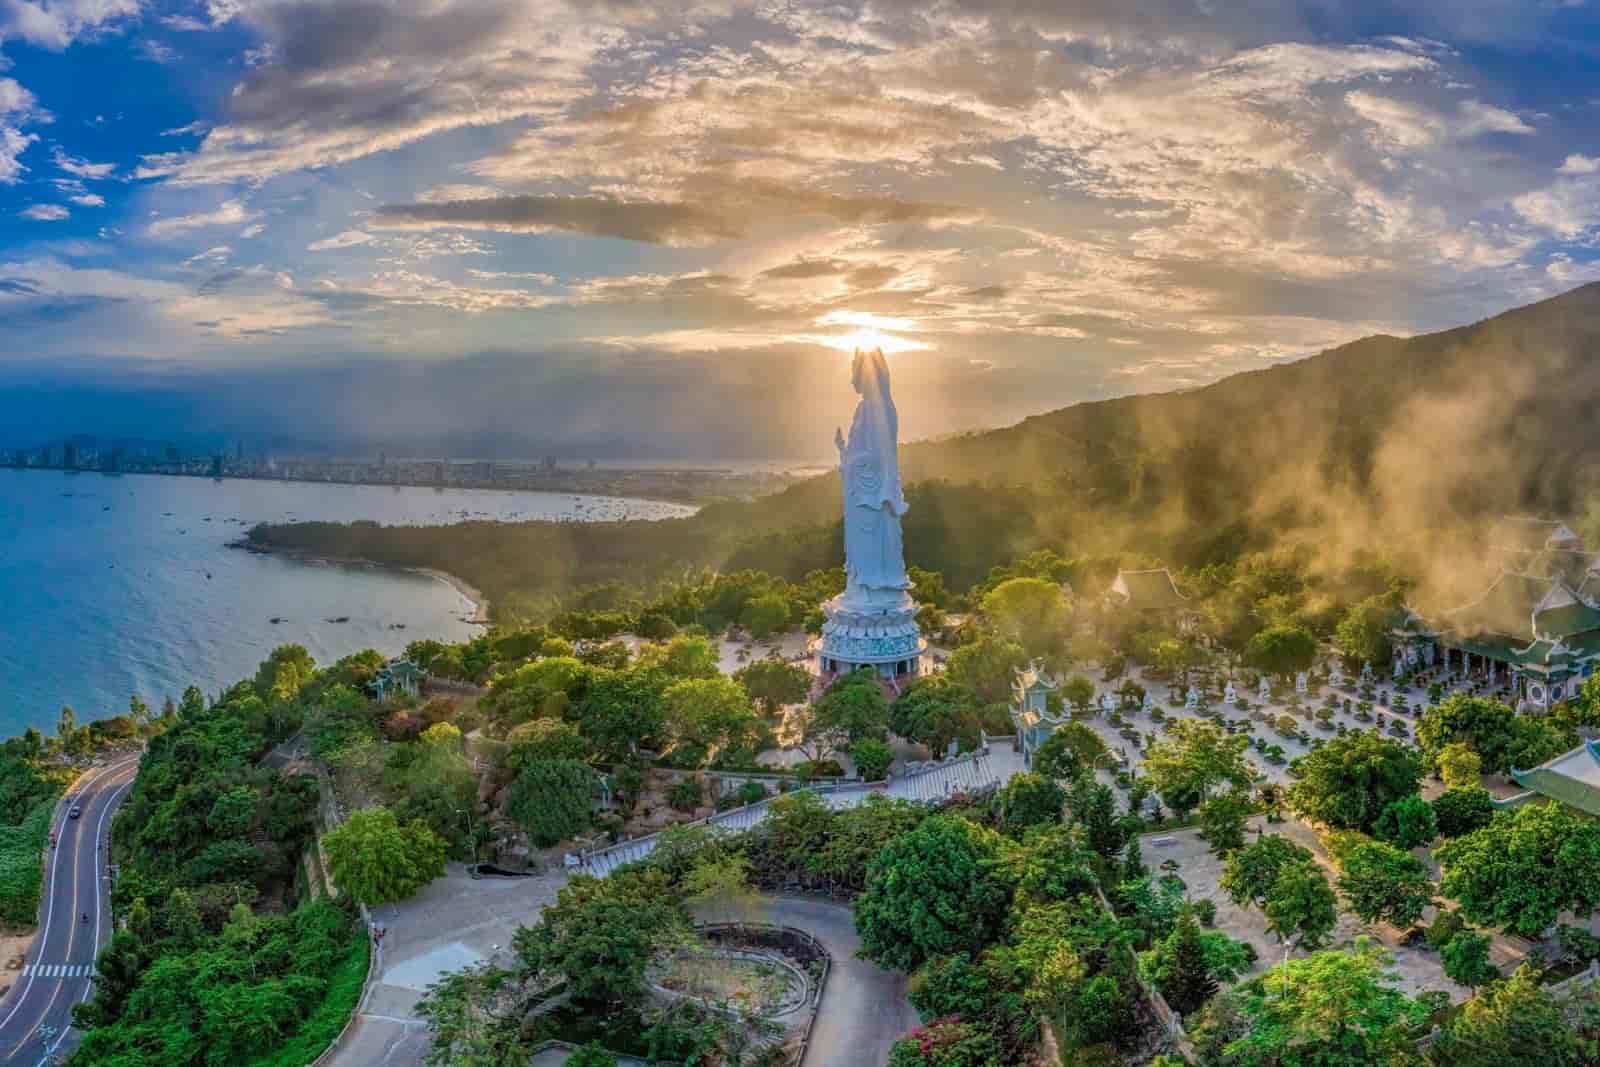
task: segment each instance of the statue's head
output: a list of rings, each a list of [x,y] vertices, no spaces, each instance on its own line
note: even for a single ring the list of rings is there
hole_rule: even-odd
[[[857,394],[866,395],[869,390],[881,393],[887,392],[889,375],[886,361],[881,348],[869,352],[858,349],[854,351],[852,366],[852,384]]]

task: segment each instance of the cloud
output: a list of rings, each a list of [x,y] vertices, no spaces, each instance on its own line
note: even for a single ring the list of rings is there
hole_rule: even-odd
[[[15,184],[27,169],[20,161],[21,154],[38,139],[37,135],[20,130],[22,124],[44,117],[33,94],[14,79],[0,76],[0,185]]]
[[[70,215],[68,209],[63,206],[55,204],[36,204],[18,212],[19,217],[37,221],[59,221],[67,219]]]
[[[257,65],[246,71],[227,98],[228,118],[209,133],[196,151],[149,155],[137,172],[144,177],[164,176],[180,184],[227,183],[346,162],[395,149],[449,130],[554,114],[589,90],[582,68],[607,40],[605,27],[570,18],[564,6],[551,0],[446,0],[426,5],[357,0],[284,0],[280,2],[211,4],[213,21],[242,21],[265,42]]]
[[[1460,100],[1453,115],[1439,113],[1421,105],[1361,90],[1346,93],[1345,102],[1360,116],[1376,127],[1379,141],[1403,147],[1414,148],[1449,139],[1465,139],[1491,133],[1532,134],[1535,130],[1512,112],[1473,100]]]
[[[342,249],[367,244],[373,240],[372,236],[364,232],[356,230],[346,230],[334,236],[308,244],[306,250],[310,252],[315,252]]]
[[[117,168],[115,163],[96,163],[68,155],[57,146],[53,152],[53,159],[57,166],[65,172],[81,179],[99,180],[111,177]]]
[[[212,24],[189,15],[169,14],[160,17],[160,23],[170,29],[181,32],[207,32],[214,28]]]
[[[104,206],[106,202],[104,198],[98,194],[86,193],[69,197],[71,202],[84,207],[97,207]]]
[[[892,197],[847,196],[768,183],[742,183],[736,186],[718,185],[715,193],[697,202],[627,201],[603,197],[528,196],[383,206],[378,209],[379,226],[457,227],[539,234],[559,230],[666,245],[694,245],[741,238],[762,222],[804,216],[824,216],[839,222],[860,225],[971,220],[978,212],[954,205],[908,201]]]
[[[46,49],[61,51],[79,39],[114,30],[123,22],[139,15],[142,0],[5,0],[0,5],[0,43],[14,38]]]
[[[169,64],[176,61],[179,57],[176,49],[154,38],[143,38],[138,45],[138,52],[143,58],[158,64]]]
[[[160,238],[195,229],[251,222],[259,217],[259,213],[251,211],[242,201],[229,199],[210,211],[160,219],[146,226],[145,231],[148,236]]]
[[[10,185],[15,184],[27,169],[20,161],[20,156],[33,143],[38,140],[36,135],[23,132],[11,126],[0,125],[0,184]]]

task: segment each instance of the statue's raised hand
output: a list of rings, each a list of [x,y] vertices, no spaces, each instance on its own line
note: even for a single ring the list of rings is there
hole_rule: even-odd
[[[846,449],[847,445],[846,440],[841,428],[836,427],[836,431],[834,441],[837,449],[842,456]]]

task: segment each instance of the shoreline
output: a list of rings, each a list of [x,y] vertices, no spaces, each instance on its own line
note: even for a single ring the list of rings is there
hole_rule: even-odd
[[[206,480],[383,488],[428,489],[448,492],[456,490],[507,493],[533,493],[554,496],[577,496],[611,500],[633,500],[660,505],[690,509],[690,516],[673,515],[647,521],[690,517],[709,504],[733,500],[754,499],[743,496],[685,492],[680,495],[649,491],[635,492],[556,482],[543,485],[506,485],[489,482],[467,481],[442,484],[418,480],[335,479],[246,473],[233,471],[218,476],[209,472],[165,470],[130,470],[106,471],[55,466],[27,466],[3,465],[0,470],[78,475],[97,475],[107,478],[133,477],[180,478]],[[536,519],[519,521],[565,521]]]
[[[424,575],[446,583],[473,603],[474,615],[471,622],[487,627],[492,625],[490,611],[491,602],[484,593],[463,579],[448,572],[429,567],[405,567],[400,569]]]
[[[445,583],[472,603],[473,615],[462,620],[469,624],[488,628],[493,625],[490,614],[491,602],[483,592],[457,576],[435,568],[384,563],[360,557],[344,557],[306,551],[290,547],[263,545],[243,539],[226,543],[226,547],[239,549],[261,555],[269,555],[303,562],[341,566],[373,568],[392,572],[417,574]]]

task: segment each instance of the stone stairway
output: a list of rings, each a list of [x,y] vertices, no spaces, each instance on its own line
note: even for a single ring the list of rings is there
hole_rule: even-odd
[[[843,783],[837,786],[815,787],[805,790],[818,795],[829,807],[840,810],[856,807],[873,794],[925,804],[940,803],[959,793],[980,793],[1003,784],[1002,777],[991,760],[989,750],[985,748],[952,759],[909,766],[887,783]],[[583,854],[576,870],[603,878],[620,866],[646,859],[655,848],[659,835],[652,834]],[[707,825],[737,833],[758,825],[765,818],[774,797],[750,805],[718,813],[691,825]]]

